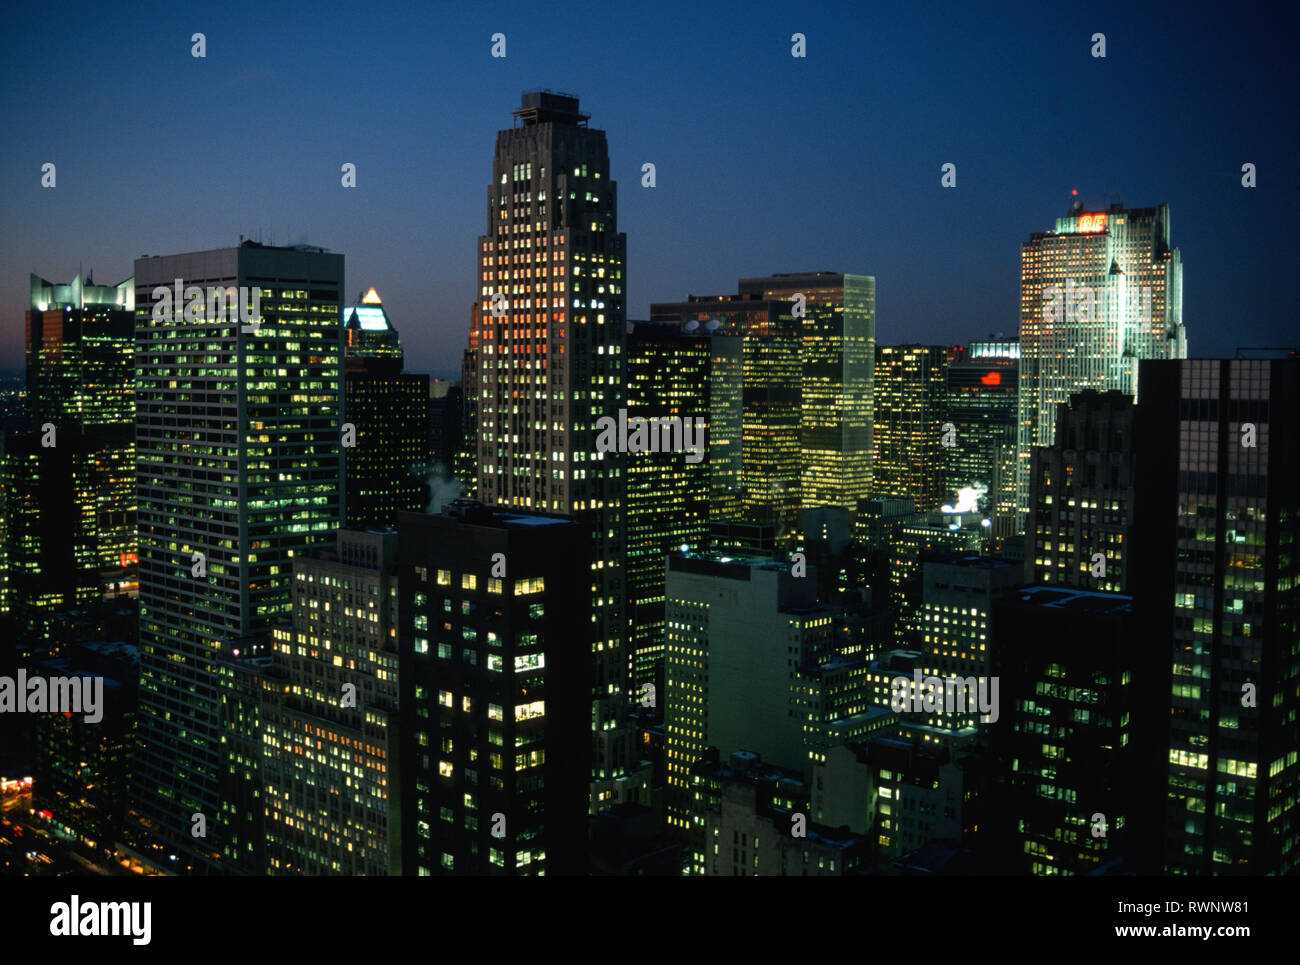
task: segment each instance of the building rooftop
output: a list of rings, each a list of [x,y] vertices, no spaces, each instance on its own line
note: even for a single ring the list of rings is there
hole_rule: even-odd
[[[1021,603],[1045,608],[1062,609],[1086,613],[1131,612],[1133,596],[1081,589],[1038,585],[1014,591]]]

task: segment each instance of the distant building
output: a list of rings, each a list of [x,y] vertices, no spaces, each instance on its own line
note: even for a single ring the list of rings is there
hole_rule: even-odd
[[[344,421],[354,432],[353,445],[344,447],[347,492],[346,515],[348,526],[359,529],[393,526],[400,511],[425,511],[429,501],[429,486],[426,481],[432,470],[429,431],[429,375],[403,372],[403,351],[397,331],[392,326],[374,287],[357,304],[345,312],[345,350]]]
[[[910,498],[923,511],[938,509],[946,500],[950,492],[946,480],[947,444],[956,437],[944,429],[947,422],[947,348],[943,346],[899,345],[875,347],[875,375],[873,496]]]
[[[627,488],[627,572],[632,698],[635,703],[646,683],[662,693],[663,677],[665,556],[686,547],[699,552],[707,541],[709,515],[737,516],[740,497],[741,443],[741,346],[739,340],[719,334],[664,324],[637,323],[629,325],[627,419],[690,419],[699,451],[631,451],[626,458]]]
[[[1078,202],[1068,214],[1056,219],[1054,230],[1033,233],[1021,247],[1020,361],[1019,367],[1017,500],[1021,528],[1028,513],[1033,447],[1053,444],[1057,406],[1084,389],[1116,390],[1140,399],[1137,367],[1140,359],[1185,359],[1188,345],[1182,318],[1183,275],[1179,249],[1172,247],[1169,205],[1136,209],[1113,204],[1106,211],[1089,212]]]
[[[963,491],[978,499],[977,509],[992,520],[991,535],[995,540],[1007,540],[1016,533],[1016,457],[1019,342],[1012,340],[996,342],[974,342],[948,364],[946,393],[947,417],[953,428],[952,446],[944,447],[947,495],[944,504],[956,505]]]
[[[27,314],[27,431],[0,437],[0,501],[3,567],[0,571],[0,613],[13,609],[28,653],[49,641],[49,619],[55,611],[86,605],[104,595],[135,595],[137,557],[134,420],[136,408],[134,311],[135,293],[133,278],[114,285],[98,285],[78,275],[67,285],[49,282],[33,274]]]

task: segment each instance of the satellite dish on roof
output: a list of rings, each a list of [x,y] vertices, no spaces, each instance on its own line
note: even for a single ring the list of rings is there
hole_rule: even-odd
[[[684,331],[688,333],[694,333],[699,327],[699,322],[696,320],[691,320],[685,324]]]
[[[710,320],[707,324],[706,329],[710,332],[714,332],[721,328],[722,324],[720,320],[715,318]]]

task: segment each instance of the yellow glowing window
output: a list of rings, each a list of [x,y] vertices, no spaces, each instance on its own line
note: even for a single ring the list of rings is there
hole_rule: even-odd
[[[461,585],[462,589],[469,590],[474,590],[477,586],[477,578],[475,574],[466,573],[462,575]]]
[[[451,574],[449,570],[445,570],[439,569],[437,572],[437,584],[445,586],[450,585],[451,581]]]

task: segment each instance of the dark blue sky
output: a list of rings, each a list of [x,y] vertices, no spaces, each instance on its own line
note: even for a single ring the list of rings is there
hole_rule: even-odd
[[[1019,244],[1065,211],[1073,187],[1092,209],[1118,197],[1132,207],[1168,202],[1185,269],[1185,317],[1192,356],[1231,354],[1236,346],[1296,342],[1297,213],[1296,16],[1264,6],[1085,4],[1064,12],[1051,3],[968,8],[941,4],[656,3],[220,4],[177,13],[171,4],[139,4],[132,13],[85,4],[10,7],[0,45],[0,227],[0,364],[20,363],[29,271],[66,283],[83,264],[104,284],[130,276],[135,256],[225,247],[261,229],[263,240],[307,242],[345,253],[349,294],[377,286],[406,346],[410,368],[457,370],[475,290],[474,242],[483,229],[496,130],[509,127],[523,89],[572,91],[608,136],[619,195],[619,228],[628,234],[628,317],[647,317],[649,303],[735,289],[737,277],[783,271],[838,270],[877,277],[879,341],[957,342],[1017,327]],[[957,189],[940,188],[940,165],[957,164]],[[1090,36],[1100,30],[1107,37],[1107,58],[1092,58]],[[340,187],[340,164],[357,164],[357,188]],[[1257,164],[1258,188],[1240,186],[1242,163]],[[506,33],[507,58],[490,57],[490,35]],[[639,186],[644,161],[657,164],[657,188]],[[207,58],[190,57],[190,36],[206,33]],[[807,59],[789,54],[794,31],[807,35]],[[57,164],[57,188],[39,186],[45,161]]]

